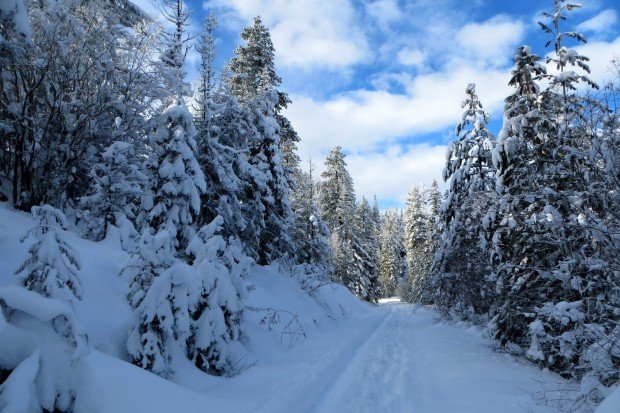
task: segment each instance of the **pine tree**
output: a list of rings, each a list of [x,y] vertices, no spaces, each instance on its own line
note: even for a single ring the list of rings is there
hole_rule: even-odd
[[[268,30],[257,16],[252,27],[246,27],[240,36],[246,43],[235,50],[235,56],[230,63],[230,85],[232,93],[245,111],[246,123],[250,129],[247,135],[248,164],[254,169],[251,173],[253,189],[244,192],[251,198],[241,200],[248,205],[253,205],[258,201],[253,210],[247,210],[248,220],[253,221],[250,225],[256,229],[257,240],[249,248],[254,251],[259,263],[264,265],[283,257],[294,257],[296,249],[289,233],[294,218],[289,201],[289,188],[280,147],[282,129],[277,118],[279,110],[287,104],[283,100],[283,95],[275,89],[282,83],[275,71],[273,44]]]
[[[62,212],[48,205],[32,207],[34,226],[21,241],[32,240],[27,258],[16,272],[24,286],[6,286],[0,289],[0,325],[2,329],[4,349],[12,340],[16,340],[13,346],[19,346],[21,352],[15,360],[10,360],[11,351],[4,356],[3,367],[16,363],[0,387],[0,405],[4,411],[25,411],[26,406],[34,411],[71,411],[76,397],[76,384],[69,378],[79,373],[74,368],[89,350],[87,336],[81,329],[74,311],[76,302],[82,299],[82,287],[78,274],[80,263],[77,254],[66,241],[64,232],[67,228],[67,220]]]
[[[408,279],[406,291],[403,292],[402,298],[411,301],[420,301],[420,296],[427,280],[430,267],[431,258],[430,253],[430,241],[431,239],[429,234],[432,230],[430,216],[427,212],[425,198],[426,192],[423,187],[413,186],[410,191],[407,197],[404,215],[404,225],[405,239],[404,244],[407,255]]]
[[[494,139],[487,126],[489,116],[483,109],[475,90],[475,85],[471,84],[466,87],[467,98],[461,106],[466,108],[461,122],[456,129],[457,140],[452,143],[446,155],[446,167],[443,172],[444,180],[449,181],[449,191],[447,199],[443,205],[440,220],[441,238],[432,263],[430,286],[435,292],[433,300],[445,314],[453,314],[476,321],[480,316],[484,317],[489,309],[488,288],[483,276],[488,273],[486,235],[480,224],[485,211],[493,196],[495,173],[491,160],[491,153],[494,143]],[[476,261],[472,261],[467,257],[478,257]]]
[[[190,14],[182,0],[163,0],[161,12],[164,18],[174,26],[174,31],[170,32],[165,30],[162,33],[162,41],[164,49],[161,54],[161,60],[167,70],[164,71],[165,77],[164,81],[173,93],[174,102],[180,105],[183,101],[183,98],[188,95],[189,87],[185,80],[185,74],[184,67],[185,59],[189,49],[189,43],[191,39],[186,33],[186,29],[190,24],[189,20]]]
[[[243,255],[236,245],[227,243],[218,233],[223,222],[221,217],[200,230],[188,248],[188,253],[193,259],[193,266],[178,262],[172,265],[154,280],[136,310],[139,321],[128,337],[127,348],[135,364],[165,378],[171,378],[174,373],[171,367],[174,354],[183,354],[201,369],[210,374],[221,375],[231,372],[242,347],[239,341],[243,310],[242,300],[247,296],[247,288],[243,280],[252,261]],[[233,343],[239,348],[234,348]]]
[[[329,244],[330,232],[319,211],[316,184],[313,177],[314,165],[309,160],[309,172],[298,170],[295,176],[294,185],[295,190],[291,191],[291,205],[295,214],[294,239],[298,249],[298,262],[311,265],[324,272],[325,276],[330,277],[333,270],[331,260],[332,253]]]
[[[67,230],[67,220],[62,212],[48,205],[32,207],[32,215],[35,221],[35,225],[21,241],[24,242],[31,237],[34,241],[28,251],[28,256],[16,272],[23,280],[25,287],[46,297],[58,299],[68,303],[72,303],[82,298],[82,288],[77,274],[80,269],[80,263],[77,255],[73,248],[66,242],[61,231]]]
[[[319,200],[320,210],[331,233],[330,243],[334,254],[333,262],[334,268],[333,280],[344,285],[355,294],[360,294],[363,298],[368,297],[368,282],[363,279],[365,275],[364,260],[360,254],[363,249],[360,239],[355,229],[356,203],[353,181],[346,168],[345,156],[340,147],[335,147],[328,155],[325,162],[325,170],[322,174],[322,181],[319,188]]]
[[[564,46],[568,38],[584,43],[583,36],[575,32],[562,32],[559,24],[567,19],[567,13],[578,6],[559,0],[555,0],[553,13],[545,13],[551,24],[541,23],[542,29],[553,37],[548,44],[553,44],[554,52],[546,61],[556,67],[558,73],[546,74],[539,67],[538,58],[525,48],[519,49],[515,59],[516,65],[511,83],[517,89],[506,102],[505,123],[500,146],[495,157],[500,173],[500,187],[503,198],[495,223],[494,240],[497,264],[496,282],[503,295],[497,314],[489,328],[501,343],[511,347],[518,346],[531,359],[567,377],[584,378],[588,391],[580,396],[586,400],[600,400],[603,393],[597,388],[618,379],[610,379],[609,371],[614,368],[610,358],[609,337],[618,336],[608,324],[598,323],[611,315],[599,301],[608,299],[602,291],[608,290],[610,277],[602,268],[597,238],[589,221],[597,207],[598,201],[594,201],[591,171],[598,168],[587,161],[592,141],[578,126],[584,100],[576,94],[577,83],[595,86],[586,76],[575,71],[580,69],[588,73],[587,58]],[[548,80],[549,87],[541,93],[535,82],[543,77]]]
[[[399,291],[402,283],[406,282],[407,272],[406,254],[404,244],[404,231],[401,213],[393,209],[386,211],[382,218],[379,240],[379,277],[381,285],[383,297],[390,297],[396,295]]]
[[[195,108],[198,120],[196,157],[205,177],[206,189],[201,198],[201,209],[198,219],[198,224],[205,225],[211,222],[219,215],[224,219],[223,235],[242,238],[247,226],[244,214],[244,207],[241,203],[243,185],[242,178],[250,179],[245,175],[248,168],[246,154],[233,145],[241,140],[241,136],[245,131],[242,120],[242,112],[238,104],[226,88],[226,81],[220,82],[220,87],[216,88],[214,62],[216,53],[215,48],[216,39],[214,32],[217,26],[217,20],[213,14],[209,14],[204,21],[203,29],[198,39],[197,50],[200,54],[200,78]]]
[[[192,319],[191,334],[187,343],[188,358],[192,359],[197,367],[210,374],[221,375],[231,374],[237,363],[245,354],[241,343],[244,302],[248,294],[248,288],[245,279],[253,260],[245,255],[236,239],[231,238],[227,241],[221,236],[223,219],[219,217],[200,229],[188,249],[193,258],[193,266],[196,270],[200,284],[200,300],[191,310]]]
[[[194,155],[196,134],[191,115],[185,106],[172,105],[163,112],[150,139],[152,152],[147,167],[150,173],[149,192],[143,197],[141,217],[143,228],[139,247],[123,271],[132,279],[128,297],[134,307],[140,303],[153,280],[178,259],[185,257],[185,249],[194,235],[193,227],[196,216],[200,211],[200,195],[207,189],[203,174]]]
[[[367,199],[363,198],[357,207],[354,225],[356,233],[359,238],[359,250],[354,252],[356,257],[361,263],[362,271],[356,286],[356,295],[366,301],[375,302],[379,299],[381,294],[379,281],[378,252],[377,228],[373,216],[373,211]]]
[[[132,223],[135,219],[135,214],[137,207],[137,202],[142,192],[146,177],[135,164],[136,160],[132,144],[125,142],[117,141],[110,145],[101,155],[101,162],[95,164],[91,171],[93,183],[89,194],[80,199],[80,219],[85,227],[87,236],[97,241],[105,238],[111,225],[123,229],[121,239],[124,248],[128,248],[130,244],[130,238],[135,237],[137,233]]]

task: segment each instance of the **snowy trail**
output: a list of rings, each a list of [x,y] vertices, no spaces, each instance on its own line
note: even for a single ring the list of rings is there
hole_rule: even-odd
[[[534,404],[532,394],[539,389],[541,381],[551,385],[560,379],[505,355],[497,354],[487,347],[478,330],[437,323],[431,310],[417,309],[410,305],[398,303],[390,303],[378,307],[367,317],[356,321],[353,325],[318,339],[304,347],[286,364],[291,374],[283,372],[265,389],[261,400],[242,410],[249,412],[297,412],[320,413],[343,412],[413,412],[417,413],[444,412],[551,412],[555,410]]]

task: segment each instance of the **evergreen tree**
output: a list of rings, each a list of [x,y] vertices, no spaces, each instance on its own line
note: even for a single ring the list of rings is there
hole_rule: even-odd
[[[101,240],[107,235],[110,225],[122,228],[121,240],[124,247],[128,248],[130,244],[130,238],[136,237],[137,233],[132,223],[135,219],[135,212],[137,208],[137,202],[142,192],[146,177],[135,164],[136,160],[131,143],[117,141],[110,145],[101,155],[101,162],[94,165],[91,171],[91,176],[93,183],[89,194],[80,199],[80,219],[85,227],[87,236],[97,241]]]
[[[21,277],[26,288],[47,297],[61,300],[68,303],[72,303],[82,298],[82,288],[77,273],[80,269],[80,263],[77,255],[73,248],[66,242],[61,231],[67,230],[67,220],[62,212],[48,205],[32,207],[32,215],[35,221],[35,226],[27,233],[22,242],[32,238],[33,242],[28,251],[28,256],[16,272]]]
[[[378,245],[377,234],[378,230],[373,219],[373,211],[367,199],[363,198],[357,207],[354,225],[355,229],[360,241],[358,245],[360,246],[359,250],[354,252],[357,260],[361,261],[362,271],[356,285],[356,295],[366,301],[375,302],[380,298],[381,294],[379,280],[378,255]]]
[[[390,297],[396,295],[402,282],[406,282],[407,276],[407,271],[406,254],[404,244],[404,231],[401,213],[395,210],[391,209],[385,212],[382,220],[379,241],[379,277],[381,285],[383,297]]]
[[[593,194],[592,172],[598,168],[587,161],[592,141],[578,126],[584,100],[576,94],[577,83],[595,86],[586,76],[578,73],[579,68],[588,74],[587,59],[565,45],[568,38],[583,43],[585,39],[577,32],[561,32],[560,24],[577,5],[555,0],[553,13],[545,13],[551,24],[541,23],[543,30],[552,36],[554,53],[546,60],[557,67],[557,73],[547,75],[539,68],[538,59],[526,48],[519,49],[515,59],[516,65],[511,83],[517,89],[506,102],[505,126],[502,135],[502,145],[495,156],[500,174],[500,189],[503,197],[495,223],[494,240],[497,264],[496,283],[503,294],[496,316],[489,327],[495,337],[506,346],[520,348],[531,359],[567,377],[585,378],[588,391],[581,395],[586,400],[600,400],[603,393],[597,387],[618,380],[609,373],[614,370],[609,343],[617,334],[609,324],[599,322],[610,315],[611,308],[601,302],[618,303],[602,291],[610,291],[610,276],[601,265],[597,231],[589,223],[600,222],[595,218],[598,202]],[[535,82],[543,77],[548,80],[549,87],[540,93]]]
[[[325,162],[325,170],[322,174],[322,180],[319,190],[319,198],[320,210],[331,233],[330,243],[334,254],[333,262],[334,268],[334,280],[344,285],[355,294],[360,294],[361,298],[369,297],[368,291],[369,281],[365,280],[364,254],[360,255],[363,250],[362,243],[355,228],[356,214],[357,209],[353,181],[346,168],[345,156],[340,147],[335,147],[328,155]]]
[[[331,257],[332,253],[329,245],[330,233],[328,227],[321,217],[318,207],[318,196],[313,175],[314,166],[310,160],[309,165],[309,172],[298,170],[295,179],[294,190],[291,194],[291,205],[295,214],[294,239],[298,249],[298,262],[310,264],[325,272],[326,276],[331,277],[332,268]]]
[[[224,219],[223,236],[234,236],[241,239],[248,225],[244,214],[244,207],[240,201],[244,183],[241,179],[250,180],[246,175],[249,168],[247,162],[245,153],[233,145],[239,145],[242,136],[247,130],[241,121],[242,113],[237,102],[226,88],[226,81],[222,82],[218,89],[215,85],[215,73],[214,66],[216,41],[214,32],[218,22],[212,13],[205,18],[203,29],[198,39],[197,50],[200,54],[200,78],[195,108],[198,120],[196,157],[202,169],[206,183],[206,189],[201,198],[201,209],[198,219],[198,224],[205,225],[211,222],[219,215]]]
[[[283,162],[280,146],[282,130],[278,122],[277,114],[283,106],[281,93],[275,89],[282,83],[275,71],[274,60],[274,50],[269,32],[259,18],[255,18],[253,26],[245,28],[241,36],[246,43],[235,50],[235,56],[230,63],[230,85],[232,93],[245,111],[246,121],[249,128],[247,138],[248,162],[254,170],[251,172],[253,189],[244,192],[249,199],[241,200],[248,205],[256,207],[251,210],[247,210],[248,220],[255,222],[251,226],[255,228],[257,237],[256,242],[250,244],[250,250],[253,250],[260,264],[267,264],[276,259],[287,256],[292,258],[296,252],[294,244],[290,236],[290,228],[294,219],[289,200],[289,187]]]
[[[446,167],[443,172],[444,180],[449,181],[449,194],[443,205],[440,220],[441,236],[431,269],[430,285],[434,301],[445,314],[451,313],[476,321],[481,316],[485,316],[491,303],[488,297],[488,287],[483,278],[488,272],[488,248],[486,248],[486,235],[480,224],[488,205],[493,197],[494,183],[494,169],[491,163],[491,153],[494,143],[494,138],[487,128],[488,114],[484,111],[476,93],[474,84],[469,84],[466,89],[467,98],[462,105],[466,109],[461,122],[456,129],[457,140],[452,143],[446,155]],[[477,257],[475,262],[468,257]]]
[[[166,30],[162,31],[162,38],[163,49],[161,55],[161,60],[167,70],[163,71],[165,76],[164,81],[166,85],[173,93],[174,103],[181,104],[184,97],[188,95],[189,90],[189,86],[185,81],[185,74],[184,67],[185,59],[189,49],[190,36],[185,33],[187,28],[190,24],[189,20],[190,14],[182,0],[163,0],[161,9],[163,17],[174,26],[174,31],[171,32]]]
[[[131,281],[129,296],[130,302],[135,306],[139,304],[153,280],[178,259],[184,257],[186,247],[194,235],[193,226],[196,216],[200,210],[200,196],[206,189],[204,176],[194,155],[196,134],[191,115],[185,106],[172,105],[163,112],[150,139],[152,152],[147,167],[150,173],[149,191],[143,198],[141,209],[143,228],[139,247],[123,271],[129,274]]]
[[[135,364],[165,378],[171,378],[174,373],[171,366],[174,354],[184,354],[201,369],[210,374],[221,375],[230,373],[242,347],[239,342],[243,308],[242,300],[247,296],[247,288],[243,280],[251,262],[236,245],[227,243],[218,233],[223,222],[221,217],[200,230],[188,248],[188,254],[193,257],[194,266],[178,262],[172,265],[154,280],[136,310],[139,321],[133,329],[127,343],[127,349]]]
[[[426,191],[421,187],[413,186],[410,191],[407,197],[404,215],[405,248],[407,255],[408,279],[406,291],[403,292],[402,298],[411,301],[419,301],[421,293],[427,280],[431,260],[430,251],[430,241],[431,239],[429,234],[432,230],[430,216],[427,212],[425,199]]]

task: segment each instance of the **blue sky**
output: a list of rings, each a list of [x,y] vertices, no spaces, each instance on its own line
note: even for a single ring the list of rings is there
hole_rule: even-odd
[[[272,33],[278,70],[283,80],[283,87],[293,99],[287,115],[301,136],[299,154],[305,161],[311,156],[319,168],[329,148],[340,144],[348,155],[349,169],[354,179],[358,196],[378,196],[381,207],[402,206],[409,187],[413,184],[429,185],[435,177],[440,180],[446,146],[452,138],[452,132],[461,115],[460,105],[467,83],[476,83],[481,100],[493,118],[492,127],[496,132],[500,125],[502,101],[509,91],[507,84],[514,48],[527,43],[541,56],[549,52],[543,47],[547,39],[536,23],[542,11],[552,6],[552,0],[209,0],[189,0],[194,25],[196,29],[209,9],[220,19],[218,54],[220,63],[232,57],[234,48],[240,43],[239,32],[258,14]],[[583,32],[590,41],[580,50],[591,58],[592,77],[599,82],[610,76],[607,70],[611,58],[620,57],[620,0],[584,0],[581,9],[573,13],[566,26]],[[135,0],[147,11],[155,11],[151,0]]]

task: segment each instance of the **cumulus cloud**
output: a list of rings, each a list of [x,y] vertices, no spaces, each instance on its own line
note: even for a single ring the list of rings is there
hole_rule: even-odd
[[[584,31],[588,31],[598,33],[606,33],[610,31],[612,27],[618,20],[617,12],[612,9],[608,9],[601,12],[595,16],[581,23],[577,26],[577,30]]]
[[[279,64],[308,70],[317,67],[332,69],[341,69],[357,63],[364,59],[369,53],[367,39],[359,26],[355,9],[349,0],[212,0],[204,3],[204,7],[218,10],[225,22],[239,22],[241,26],[248,24],[254,16],[260,15],[266,25],[270,28]]]
[[[575,48],[579,53],[590,58],[589,66],[591,70],[590,78],[601,85],[607,80],[611,80],[611,76],[612,74],[609,69],[611,65],[611,61],[614,59],[620,58],[620,36],[609,42],[601,41],[592,41]]]
[[[445,154],[447,147],[443,145],[420,144],[405,146],[391,145],[386,151],[367,154],[351,154],[347,156],[348,167],[355,180],[355,186],[358,197],[363,196],[370,200],[375,194],[379,199],[388,200],[395,206],[404,207],[407,190],[414,184],[429,187],[434,179],[438,181],[445,163]]]
[[[381,28],[387,29],[391,23],[396,22],[402,19],[405,16],[399,7],[397,0],[376,0],[366,4],[365,8],[368,15],[375,19]]]
[[[399,63],[406,66],[411,66],[421,68],[426,63],[427,57],[426,53],[418,49],[414,49],[407,47],[405,47],[398,52],[396,57]]]
[[[485,64],[490,64],[496,66],[504,64],[506,60],[506,56],[510,56],[515,47],[523,39],[525,32],[524,23],[504,15],[497,15],[486,21],[481,23],[470,23],[464,26],[458,31],[457,38],[459,46],[461,46],[460,53],[468,57],[468,59],[474,59]]]
[[[457,70],[442,72],[435,72],[415,77],[405,87],[405,93],[393,93],[383,90],[358,90],[339,95],[323,101],[319,101],[303,96],[293,96],[294,102],[288,110],[287,115],[302,138],[300,148],[303,154],[310,154],[314,157],[321,156],[332,146],[339,145],[348,150],[363,151],[370,151],[387,142],[395,142],[399,138],[439,131],[453,125],[459,119],[461,112],[460,103],[463,99],[465,86],[472,81],[478,84],[477,89],[486,108],[492,111],[500,108],[503,100],[509,90],[507,85],[508,72],[504,70],[494,70],[482,71],[473,67],[462,67]]]

